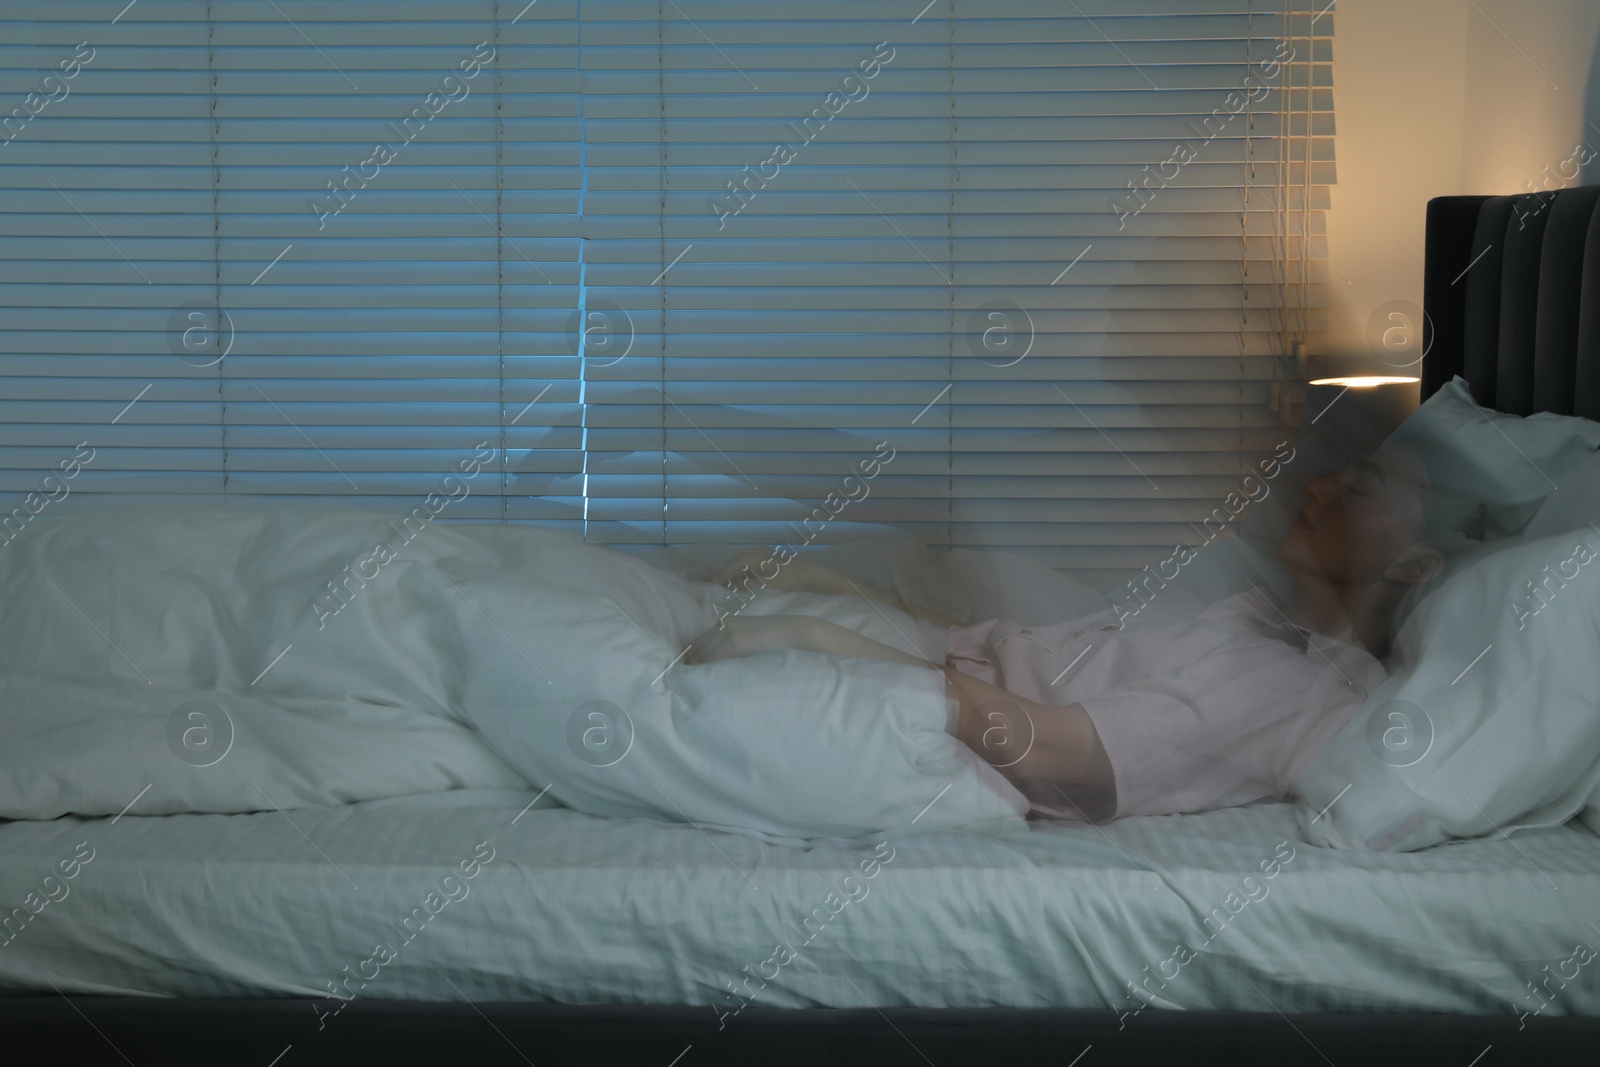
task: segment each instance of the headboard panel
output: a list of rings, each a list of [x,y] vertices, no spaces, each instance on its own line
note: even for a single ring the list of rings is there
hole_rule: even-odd
[[[1583,307],[1584,281],[1588,260],[1587,250],[1600,235],[1593,224],[1600,193],[1600,185],[1566,191],[1551,204],[1541,257],[1537,336],[1533,369],[1534,387],[1533,410],[1575,414],[1577,358],[1580,348],[1580,329]]]
[[[1436,198],[1428,203],[1424,300],[1431,331],[1421,372],[1424,401],[1458,373],[1468,381],[1479,404],[1519,416],[1545,411],[1600,420],[1600,209],[1600,185],[1519,196],[1460,196]]]

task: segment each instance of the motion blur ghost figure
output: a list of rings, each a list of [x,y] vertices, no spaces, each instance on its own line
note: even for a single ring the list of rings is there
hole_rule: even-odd
[[[924,666],[943,671],[954,708],[951,731],[1026,794],[1036,816],[1097,819],[1119,815],[1198,811],[1286,795],[1299,768],[1339,730],[1386,675],[1378,659],[1388,651],[1395,614],[1407,591],[1439,574],[1444,556],[1430,541],[1431,486],[1419,456],[1404,447],[1387,447],[1312,480],[1304,488],[1307,501],[1275,549],[1294,582],[1295,592],[1284,604],[1257,585],[1208,605],[1178,587],[1166,590],[1135,617],[1112,606],[1067,622],[1032,629],[999,619],[948,627],[949,653],[936,664],[821,620],[798,615],[732,619],[692,644],[689,663],[789,647]],[[821,567],[800,580],[817,592],[841,592],[840,582]],[[898,598],[852,585],[853,591],[896,603]]]

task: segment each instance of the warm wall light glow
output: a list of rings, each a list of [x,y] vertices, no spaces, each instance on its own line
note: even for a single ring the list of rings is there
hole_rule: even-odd
[[[1390,376],[1348,376],[1313,379],[1307,384],[1320,386],[1327,385],[1355,388],[1370,388],[1382,385],[1417,383],[1420,379],[1416,377]]]

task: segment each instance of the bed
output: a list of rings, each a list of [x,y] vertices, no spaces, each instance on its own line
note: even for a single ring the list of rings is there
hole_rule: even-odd
[[[1590,975],[1565,982],[1547,1004],[1530,990],[1582,937],[1600,937],[1600,835],[1580,822],[1410,852],[1345,851],[1310,844],[1290,804],[1262,803],[1197,815],[1125,819],[1100,826],[1034,823],[994,834],[911,827],[873,845],[822,838],[802,847],[649,819],[598,818],[554,805],[531,788],[457,789],[282,813],[77,816],[0,824],[0,901],[14,902],[83,841],[93,845],[64,898],[0,949],[0,1014],[10,1046],[66,1063],[683,1063],[959,1063],[1047,1056],[1060,1063],[1224,1062],[1282,1057],[1297,1062],[1537,1062],[1589,1051],[1600,1036],[1600,983]],[[1542,411],[1600,419],[1600,268],[1586,269],[1598,187],[1533,198],[1448,197],[1429,204],[1426,294],[1432,341],[1423,369],[1425,397],[1462,374],[1479,402],[1519,416]],[[435,910],[418,907],[446,873],[476,859],[470,890]]]

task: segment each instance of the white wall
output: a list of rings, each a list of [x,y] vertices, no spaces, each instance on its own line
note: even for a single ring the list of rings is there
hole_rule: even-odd
[[[1466,90],[1464,101],[1461,193],[1498,195],[1526,190],[1529,181],[1539,187],[1548,166],[1553,174],[1581,141],[1600,149],[1600,132],[1585,125],[1598,119],[1592,72],[1600,23],[1600,4],[1593,0],[1474,0],[1479,11],[1466,4]],[[1559,175],[1551,180],[1559,187]]]
[[[1556,187],[1562,165],[1582,140],[1600,152],[1600,109],[1600,84],[1592,73],[1600,30],[1600,2],[1581,0],[1339,0],[1336,11],[1334,66],[1338,181],[1333,190],[1325,250],[1331,262],[1329,354],[1337,359],[1368,355],[1367,323],[1378,306],[1398,298],[1422,304],[1425,202],[1439,195],[1513,193],[1545,181],[1547,165]],[[1599,159],[1576,181],[1600,182]]]

